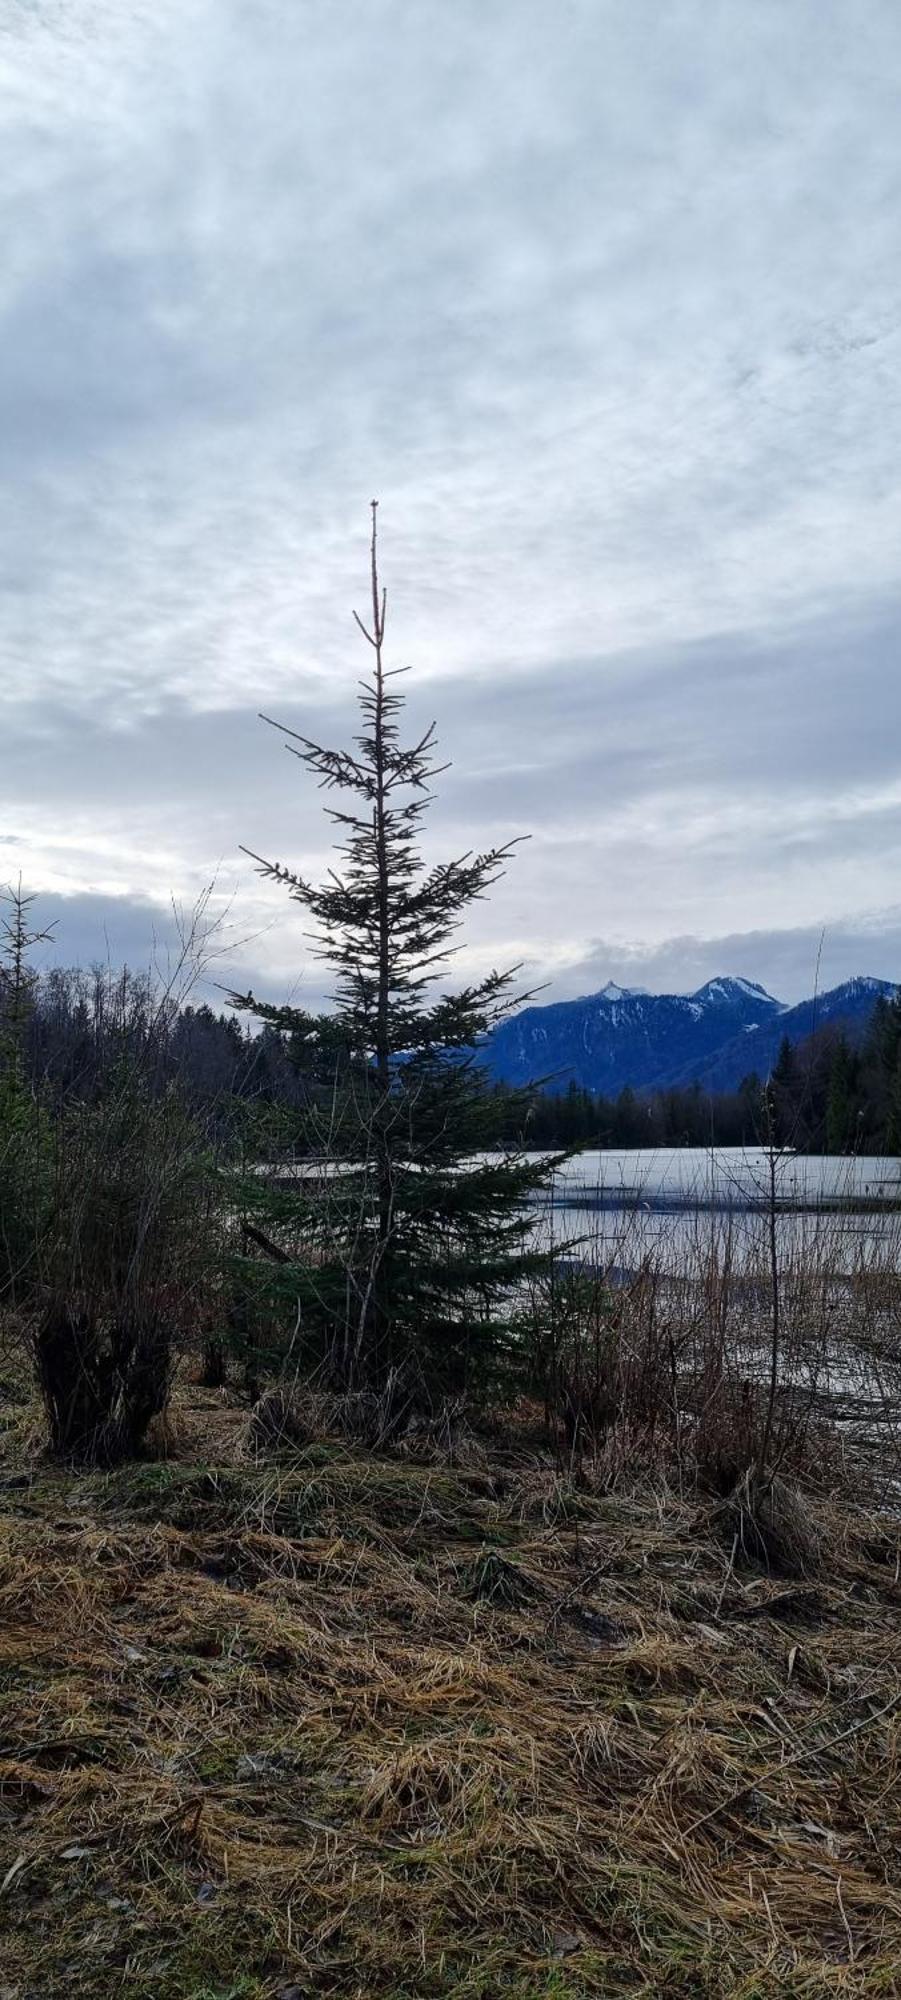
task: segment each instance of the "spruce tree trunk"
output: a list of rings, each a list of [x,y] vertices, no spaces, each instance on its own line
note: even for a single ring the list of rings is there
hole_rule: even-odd
[[[378,953],[376,1029],[376,1066],[377,1098],[375,1127],[378,1221],[371,1300],[371,1357],[379,1369],[384,1365],[390,1333],[385,1310],[386,1288],[386,1264],[391,1225],[392,1174],[388,1133],[390,1082],[389,1002],[390,990],[389,870],[385,810],[384,672],[383,660],[384,604],[379,592],[376,535],[376,502],[372,505],[371,578],[376,669],[375,743],[376,759],[375,837],[377,861]]]

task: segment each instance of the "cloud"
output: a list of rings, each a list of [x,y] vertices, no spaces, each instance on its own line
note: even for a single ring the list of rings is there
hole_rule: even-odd
[[[896,979],[901,965],[901,903],[863,920],[850,916],[817,929],[813,924],[779,931],[737,932],[716,937],[685,936],[668,938],[656,946],[596,940],[582,961],[569,967],[555,986],[555,997],[567,998],[595,991],[610,977],[623,985],[646,986],[650,991],[693,992],[710,978],[723,973],[760,981],[761,967],[767,968],[764,983],[774,996],[790,1004],[828,990],[859,974]]]
[[[459,963],[463,969],[522,960],[528,980],[550,978],[555,993],[583,990],[608,978],[691,987],[716,971],[743,972],[793,999],[810,989],[821,931],[837,979],[864,968],[894,977],[901,967],[894,908],[901,865],[901,786],[893,754],[901,723],[899,684],[892,673],[901,615],[889,604],[872,613],[862,648],[860,628],[819,621],[786,634],[560,664],[555,674],[520,677],[514,690],[470,675],[437,688],[409,680],[411,728],[424,726],[438,693],[440,748],[454,757],[433,806],[426,847],[432,857],[523,832],[530,834],[491,899],[472,914]],[[279,890],[260,883],[241,845],[317,875],[332,861],[332,835],[319,792],[273,730],[247,710],[183,711],[124,729],[90,718],[58,720],[22,710],[8,733],[7,752],[22,788],[10,806],[28,874],[60,903],[70,956],[136,949],[145,963],[154,930],[167,924],[173,881],[189,904],[217,877],[217,903],[229,907],[236,986],[252,978],[274,993],[301,982],[321,996],[324,974],[312,959],[303,918]],[[280,720],[328,742],[345,740],[350,722],[346,702],[315,686],[306,704],[282,704]]]
[[[896,250],[901,158],[896,99],[901,19],[892,1],[807,0],[746,10],[607,0],[501,0],[330,10],[319,0],[95,0],[75,10],[51,1],[13,16],[1,35],[0,224],[3,228],[0,688],[5,754],[2,836],[37,887],[64,900],[88,951],[91,910],[165,911],[170,893],[189,900],[221,865],[245,930],[275,919],[258,950],[261,976],[288,978],[303,955],[299,918],[259,894],[235,852],[241,840],[316,869],[327,852],[317,801],[252,716],[260,706],[343,737],[361,658],[347,614],[365,596],[367,500],[379,493],[394,657],[416,663],[416,712],[433,706],[454,765],[435,814],[435,846],[525,829],[535,837],[469,935],[470,962],[513,954],[564,982],[603,935],[615,950],[663,951],[667,939],[748,936],[779,971],[782,937],[892,905],[899,855],[898,539],[901,528],[901,301]]]

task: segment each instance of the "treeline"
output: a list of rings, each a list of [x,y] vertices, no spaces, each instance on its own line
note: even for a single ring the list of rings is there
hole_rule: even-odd
[[[114,1064],[139,1063],[142,1075],[157,1095],[175,1084],[189,1106],[204,1113],[218,1133],[241,1125],[243,1109],[252,1105],[302,1109],[309,1095],[299,1051],[288,1037],[266,1024],[255,1034],[234,1015],[205,1004],[182,1004],[162,997],[152,977],[125,969],[115,974],[101,966],[90,969],[54,969],[29,982],[29,1002],[18,1034],[22,1060],[29,1082],[59,1104],[75,1095],[87,1101],[106,1090]],[[0,964],[0,1032],[15,1003],[13,981]]]
[[[87,1099],[105,1087],[113,1061],[140,1058],[142,1071],[159,1093],[173,1084],[220,1138],[235,1134],[302,1153],[316,1143],[304,1114],[323,1096],[322,1078],[302,1037],[267,1023],[254,1033],[233,1014],[204,1004],[162,1004],[149,977],[124,971],[114,976],[102,968],[51,971],[33,985],[21,1050],[30,1081],[62,1101],[75,1092]],[[495,1085],[499,1128],[506,1138],[532,1148],[734,1146],[775,1142],[815,1153],[901,1153],[901,1002],[879,998],[863,1037],[856,1042],[832,1025],[794,1045],[786,1038],[768,1080],[751,1071],[734,1091],[709,1092],[699,1083],[640,1094],[627,1086],[612,1099],[573,1083],[563,1093],[534,1092],[523,1117],[523,1094]],[[260,1111],[290,1114],[260,1123]],[[0,973],[0,1018],[3,1011],[3,981]]]
[[[879,997],[863,1036],[855,1042],[839,1027],[831,1025],[795,1044],[785,1038],[769,1079],[751,1071],[734,1091],[709,1092],[699,1083],[640,1094],[627,1087],[613,1100],[572,1083],[562,1094],[537,1093],[529,1109],[526,1139],[534,1148],[726,1146],[767,1144],[770,1140],[812,1153],[901,1153],[901,1002]]]

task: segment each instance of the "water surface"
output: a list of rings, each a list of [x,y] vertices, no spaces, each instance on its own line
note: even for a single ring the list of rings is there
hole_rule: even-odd
[[[658,1149],[587,1151],[564,1164],[542,1202],[538,1229],[542,1240],[574,1245],[591,1261],[633,1269],[649,1254],[666,1269],[682,1270],[696,1254],[727,1248],[739,1267],[754,1268],[768,1255],[768,1219],[771,1197],[771,1164],[765,1148]],[[901,1161],[873,1156],[848,1158],[787,1153],[777,1157],[773,1164],[779,1249],[783,1256],[800,1253],[839,1272],[851,1272],[864,1257],[896,1264],[901,1232]]]

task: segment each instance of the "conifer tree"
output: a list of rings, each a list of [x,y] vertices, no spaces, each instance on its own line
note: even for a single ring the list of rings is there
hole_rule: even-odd
[[[854,1124],[854,1062],[846,1037],[842,1031],[835,1045],[830,1064],[826,1116],[826,1148],[829,1153],[838,1154],[847,1150],[852,1140]]]
[[[778,1054],[769,1079],[769,1095],[772,1115],[773,1137],[779,1145],[790,1145],[798,1135],[799,1092],[801,1080],[794,1048],[788,1036],[783,1034],[780,1044]]]
[[[27,1073],[26,1038],[38,982],[28,957],[33,946],[50,941],[51,931],[32,928],[30,912],[35,898],[23,893],[21,884],[4,892],[0,900],[7,908],[0,913],[0,1303],[14,1298],[34,1282],[48,1195],[48,1127],[41,1093],[31,1088]]]
[[[901,1155],[901,1051],[896,1051],[894,1069],[888,1079],[884,1128],[882,1139],[885,1151],[890,1155]]]
[[[412,742],[401,738],[402,693],[385,661],[386,603],[377,563],[377,502],[372,502],[370,553],[371,623],[354,616],[371,652],[371,672],[360,684],[361,728],[348,749],[326,748],[277,722],[287,746],[340,804],[325,807],[338,832],[339,865],[317,886],[283,864],[252,855],[262,876],[278,883],[314,922],[315,951],[335,972],[334,1012],[313,1017],[291,1006],[268,1006],[249,994],[232,997],[308,1053],[314,1104],[306,1119],[305,1142],[325,1157],[322,1172],[309,1171],[289,1187],[255,1183],[250,1197],[263,1212],[276,1257],[269,1278],[296,1307],[299,1336],[345,1386],[378,1383],[415,1360],[425,1378],[448,1386],[468,1379],[473,1362],[498,1358],[509,1317],[507,1306],[518,1275],[539,1260],[530,1246],[529,1197],[553,1169],[507,1148],[489,1151],[514,1126],[508,1094],[500,1101],[479,1061],[479,1045],[491,1026],[517,1004],[511,990],[516,971],[495,972],[454,992],[440,991],[462,914],[497,882],[516,842],[426,867],[418,844],[436,773],[434,724]]]

